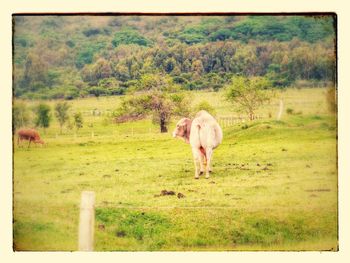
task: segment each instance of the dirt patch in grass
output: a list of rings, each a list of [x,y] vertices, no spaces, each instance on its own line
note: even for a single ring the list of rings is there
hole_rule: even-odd
[[[185,195],[179,192],[177,195],[178,198],[181,199],[179,198],[184,198],[185,196]]]

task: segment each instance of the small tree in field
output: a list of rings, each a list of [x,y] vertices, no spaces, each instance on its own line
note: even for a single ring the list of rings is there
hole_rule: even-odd
[[[56,104],[55,109],[55,115],[60,125],[60,132],[62,135],[62,128],[65,123],[66,123],[69,117],[68,116],[68,110],[70,106],[69,106],[67,102],[60,102]]]
[[[45,129],[50,126],[51,117],[50,113],[51,109],[50,109],[49,105],[42,103],[35,108],[36,117],[35,121],[35,125],[38,127],[43,127],[45,133]]]
[[[199,102],[194,108],[194,114],[201,110],[205,110],[206,111],[212,115],[216,116],[216,112],[213,106],[209,105],[211,104],[205,100],[203,100]]]
[[[28,112],[26,104],[23,102],[15,102],[13,105],[13,132],[15,132],[18,128],[23,127],[29,124],[30,119],[29,112]]]
[[[180,88],[173,83],[171,78],[168,76],[153,74],[144,74],[133,88],[134,92],[134,96],[122,102],[121,106],[118,109],[115,114],[116,120],[118,122],[140,119],[152,114],[153,123],[158,124],[162,133],[168,131],[168,127],[171,117],[175,115],[180,115],[184,116],[189,114],[189,102],[184,94],[177,92]]]
[[[256,77],[248,78],[239,76],[241,77],[234,77],[231,84],[227,86],[226,99],[230,102],[234,104],[238,104],[240,109],[248,114],[250,120],[254,120],[256,110],[264,104],[269,101],[272,94],[267,91],[270,86],[269,82],[266,78],[260,77]]]
[[[74,114],[74,126],[76,127],[77,133],[79,129],[83,127],[83,118],[81,113],[79,112],[78,112]]]

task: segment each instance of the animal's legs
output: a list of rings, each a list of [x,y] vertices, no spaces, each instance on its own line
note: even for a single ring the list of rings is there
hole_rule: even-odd
[[[207,161],[206,166],[206,178],[208,179],[210,177],[209,173],[211,170],[210,166],[213,152],[212,148],[207,148],[206,151],[206,157]]]
[[[206,159],[205,155],[201,153],[200,156],[200,171],[199,175],[205,174],[204,173],[204,166],[206,163]]]
[[[28,149],[30,147],[31,139],[29,139]]]
[[[195,179],[198,179],[199,178],[198,165],[199,167],[198,163],[201,163],[201,154],[200,150],[196,148],[192,148],[193,158],[194,158],[195,172]]]

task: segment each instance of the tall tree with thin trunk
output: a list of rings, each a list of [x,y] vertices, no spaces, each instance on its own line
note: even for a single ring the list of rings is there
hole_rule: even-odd
[[[230,102],[239,106],[239,110],[246,112],[250,120],[254,120],[256,111],[263,105],[268,102],[273,94],[267,89],[271,86],[269,82],[266,78],[260,77],[253,77],[249,78],[238,76],[232,78],[232,83],[226,87],[226,99]]]
[[[62,129],[64,125],[68,120],[69,119],[68,112],[68,111],[70,107],[67,102],[58,102],[55,107],[55,115],[59,123],[60,127],[60,132],[62,135]]]
[[[78,112],[74,114],[74,126],[76,127],[77,133],[79,129],[83,127],[83,118],[81,113],[79,112]]]

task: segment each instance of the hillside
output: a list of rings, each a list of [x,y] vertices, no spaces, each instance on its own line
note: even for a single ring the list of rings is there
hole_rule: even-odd
[[[13,45],[14,49],[14,97],[47,99],[54,98],[72,99],[77,97],[124,94],[145,73],[169,74],[175,83],[188,90],[210,89],[219,90],[235,75],[254,76],[266,76],[275,87],[283,87],[302,81],[313,83],[333,82],[335,78],[335,18],[330,16],[110,16],[24,16],[15,15],[13,19],[14,31]]]

